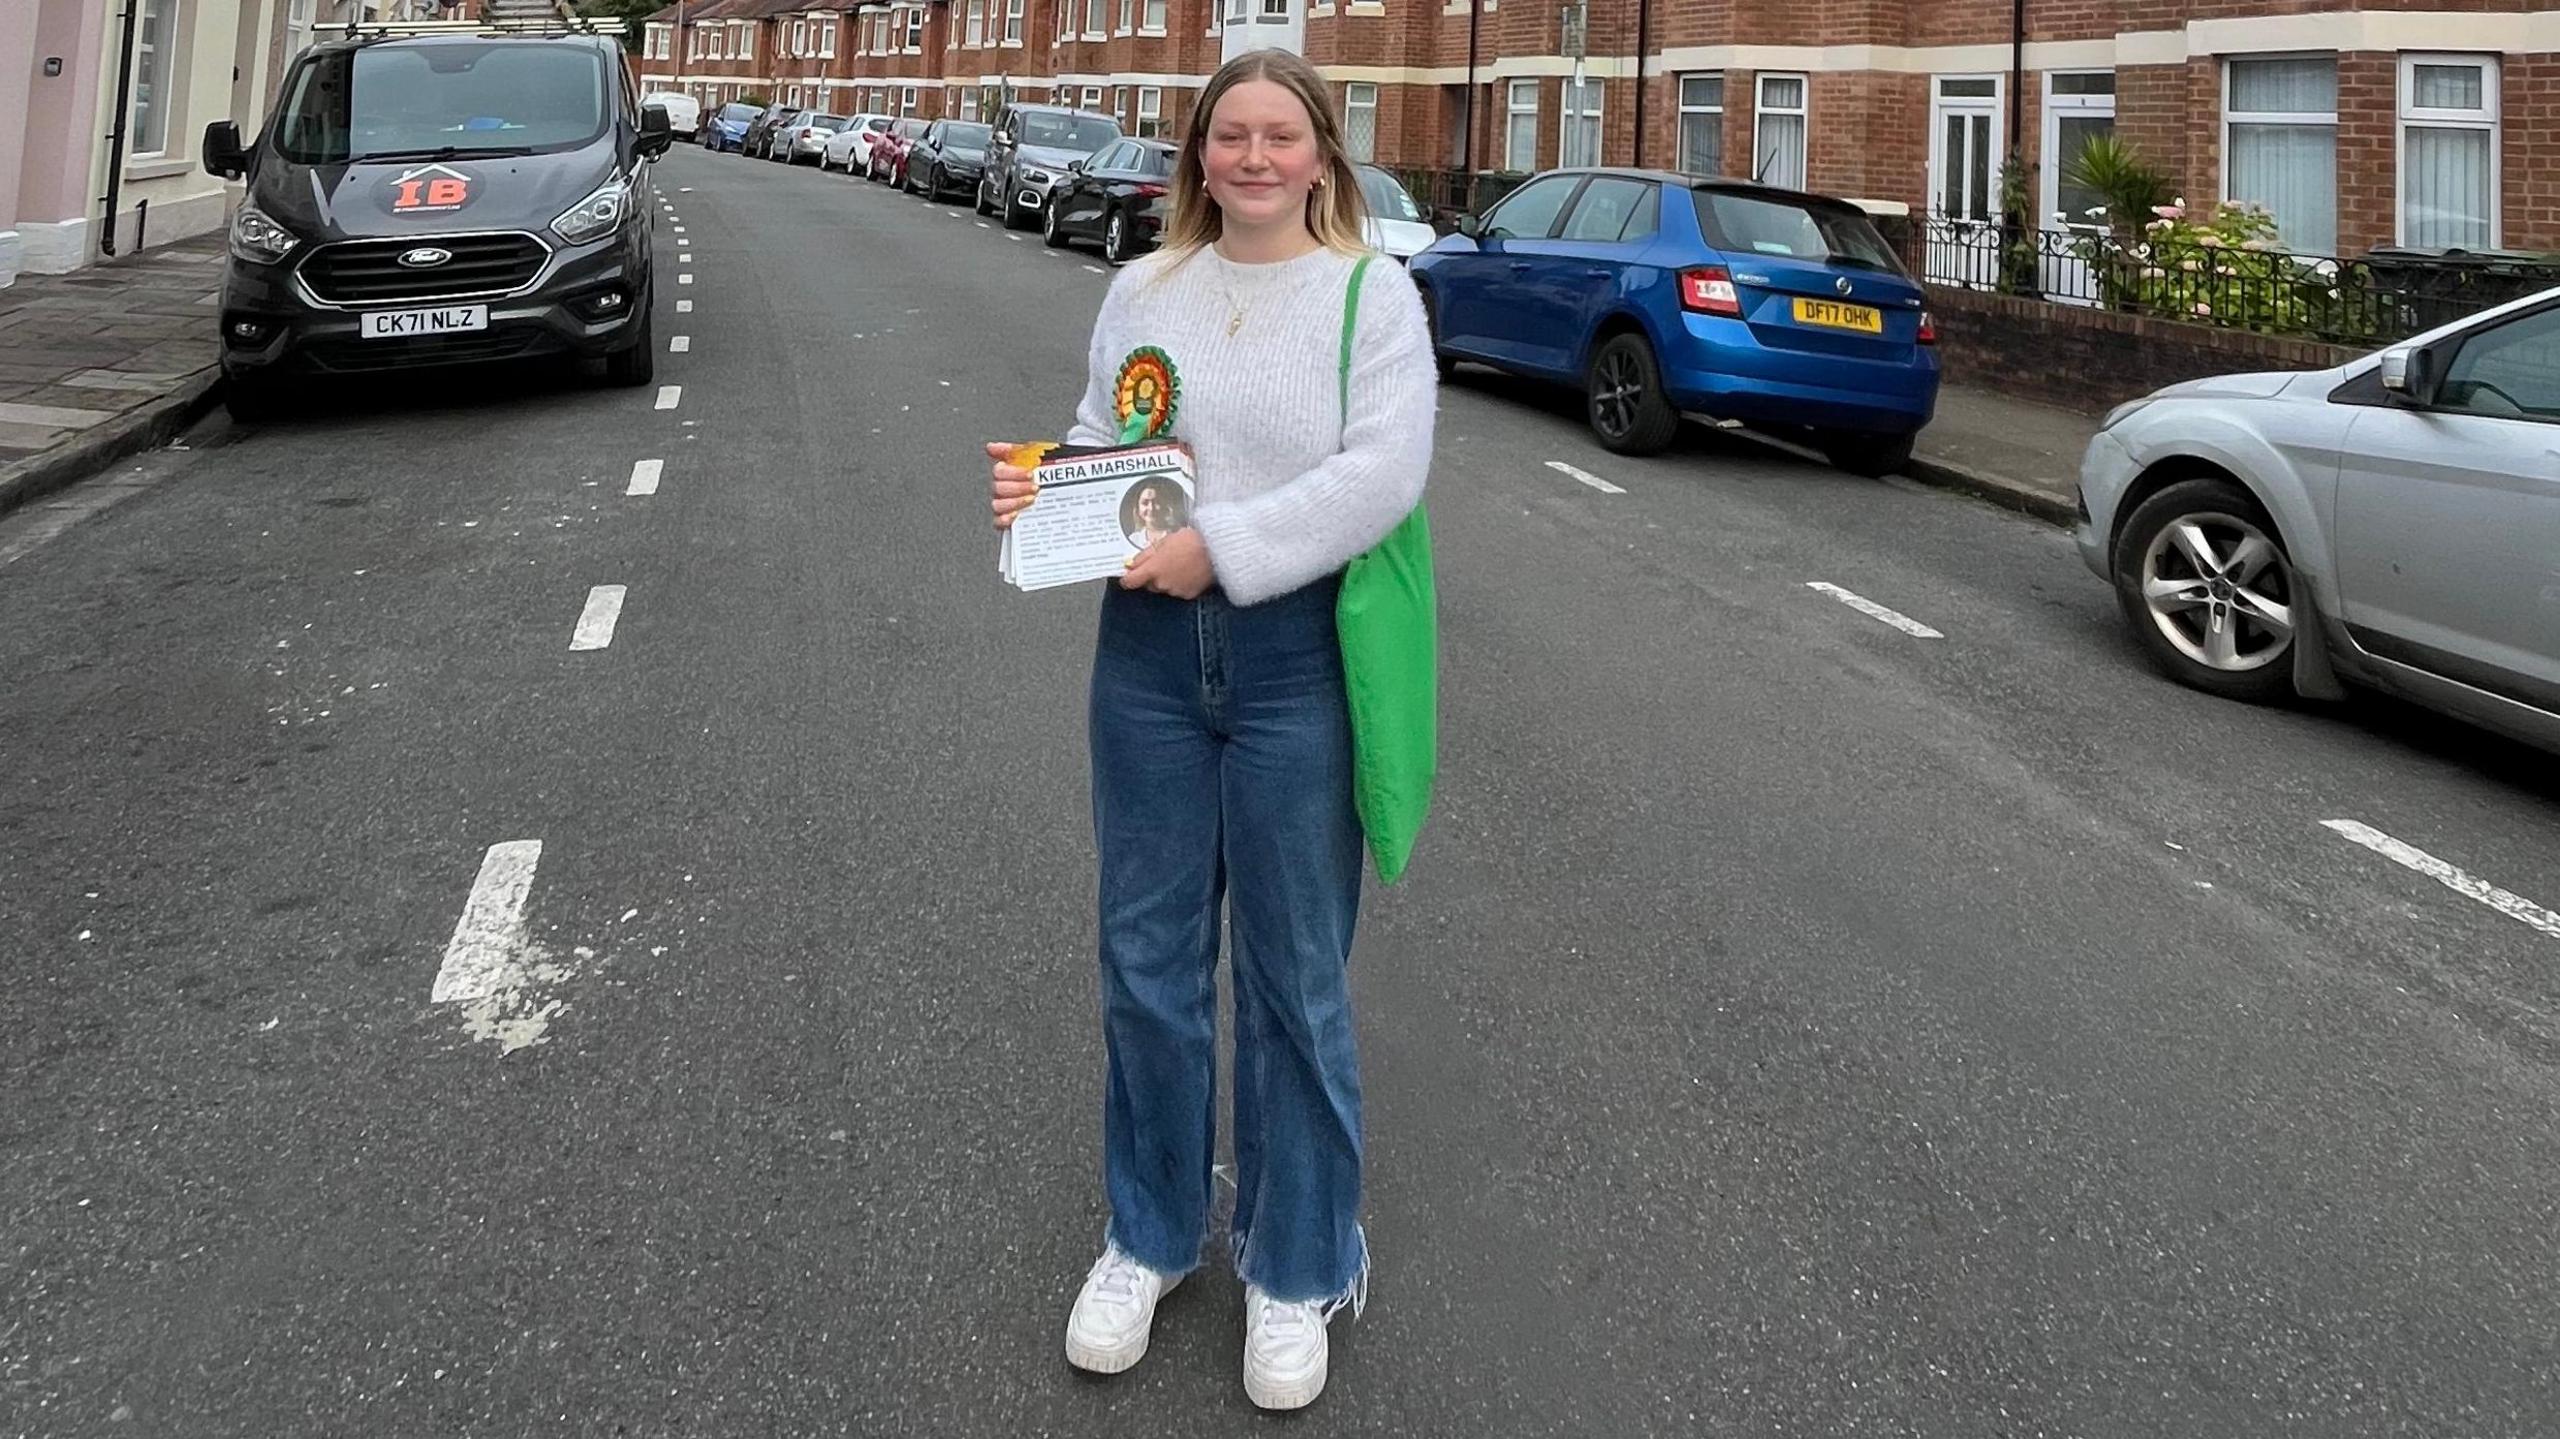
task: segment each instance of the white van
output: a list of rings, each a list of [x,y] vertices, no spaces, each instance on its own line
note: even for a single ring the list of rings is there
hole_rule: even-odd
[[[642,97],[642,104],[661,106],[668,115],[672,132],[688,141],[697,137],[700,125],[700,104],[694,97],[677,92],[654,92]]]

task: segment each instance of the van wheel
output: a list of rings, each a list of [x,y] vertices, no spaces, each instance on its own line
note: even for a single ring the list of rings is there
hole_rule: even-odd
[[[223,402],[228,415],[235,423],[250,424],[260,423],[276,418],[281,410],[279,391],[270,381],[225,371],[223,377]]]
[[[1911,460],[1914,446],[1914,436],[1882,436],[1870,434],[1843,434],[1826,437],[1819,442],[1821,450],[1836,468],[1866,478],[1877,479],[1903,471]]]
[[[2273,703],[2291,693],[2296,625],[2311,619],[2300,599],[2281,536],[2250,493],[2226,478],[2200,477],[2171,485],[2140,505],[2123,523],[2111,566],[2121,608],[2154,662],[2173,679],[2195,689],[2246,702]]]
[[[1587,421],[1604,447],[1615,453],[1640,456],[1657,454],[1668,447],[1677,432],[1681,417],[1664,392],[1657,361],[1645,337],[1628,332],[1608,339],[1592,362],[1587,387]]]
[[[608,384],[619,387],[634,387],[648,384],[654,379],[655,351],[652,321],[647,312],[648,296],[641,299],[644,317],[639,328],[639,338],[631,348],[609,354],[605,361],[605,376]]]

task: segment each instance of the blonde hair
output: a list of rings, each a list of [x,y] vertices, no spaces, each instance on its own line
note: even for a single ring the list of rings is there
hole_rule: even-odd
[[[1251,81],[1266,80],[1288,89],[1305,107],[1323,163],[1316,187],[1308,195],[1305,218],[1307,230],[1324,247],[1353,256],[1369,249],[1365,237],[1366,205],[1323,81],[1311,64],[1295,52],[1266,48],[1247,52],[1225,63],[1209,80],[1194,107],[1178,157],[1173,184],[1173,212],[1162,246],[1168,254],[1168,266],[1180,263],[1221,237],[1224,214],[1207,189],[1202,154],[1218,102],[1234,87]]]

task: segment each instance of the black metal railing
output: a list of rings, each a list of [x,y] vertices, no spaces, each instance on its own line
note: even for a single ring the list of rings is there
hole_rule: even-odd
[[[2260,239],[2236,243],[2194,227],[2129,230],[2092,226],[2023,229],[1992,222],[1925,216],[1887,226],[1913,273],[1935,283],[2227,328],[2362,347],[2390,343],[2560,284],[2560,261],[2385,251],[2355,259],[2299,253]]]
[[[1487,208],[1534,176],[1525,172],[1470,171],[1451,168],[1407,168],[1390,171],[1444,234],[1458,214],[1481,215]]]

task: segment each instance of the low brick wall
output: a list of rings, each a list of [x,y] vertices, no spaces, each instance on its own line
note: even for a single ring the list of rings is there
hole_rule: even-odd
[[[2323,369],[2346,362],[2363,352],[2307,340],[2281,338],[1985,292],[1931,286],[1930,305],[1939,325],[1941,358],[1949,382],[1997,390],[2095,413],[2170,383],[2241,371]]]

